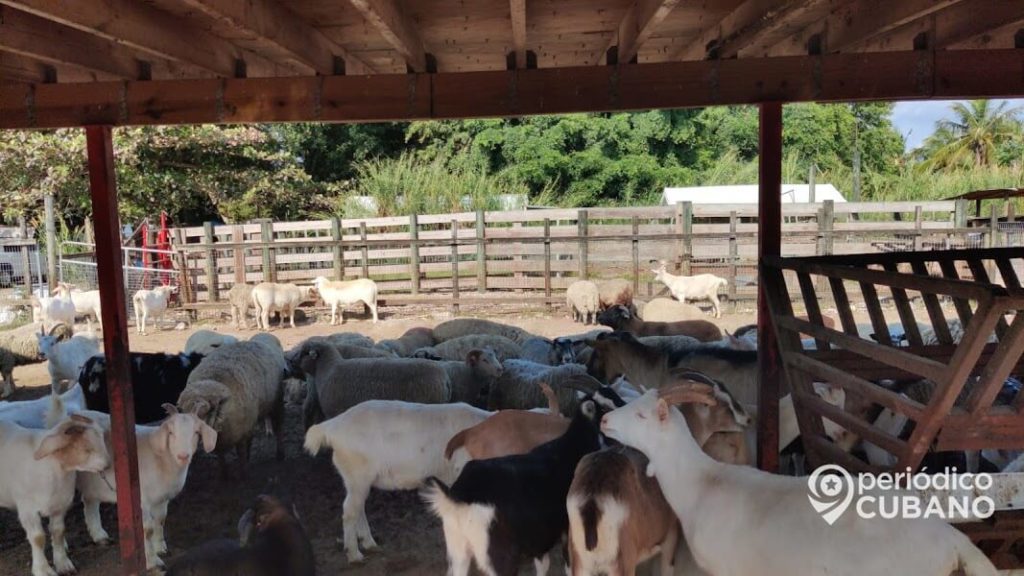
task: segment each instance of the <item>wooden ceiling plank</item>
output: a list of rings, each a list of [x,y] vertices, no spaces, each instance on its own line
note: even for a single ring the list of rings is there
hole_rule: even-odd
[[[794,29],[798,30],[804,27],[800,24],[792,24],[817,11],[824,11],[830,0],[791,0],[778,5],[772,6],[758,18],[729,36],[723,36],[717,47],[717,56],[724,59],[737,57],[741,50],[753,46],[774,44],[793,33]]]
[[[964,0],[954,5],[928,15],[926,18],[909,22],[882,35],[876,36],[851,48],[851,51],[867,51],[874,52],[911,49],[915,38],[923,33],[929,34],[932,49],[947,49],[964,43],[995,31],[1013,27],[1016,22],[1024,22],[1024,2],[992,2],[988,0]]]
[[[0,52],[0,84],[5,84],[11,82],[43,83],[53,81],[56,75],[55,67],[18,54]]]
[[[236,60],[247,58],[238,48],[226,41],[210,34],[189,22],[161,11],[137,0],[105,0],[101,4],[77,1],[31,0],[0,0],[0,3],[32,13],[46,19],[112,40],[169,60],[197,67],[219,76],[230,77],[235,76]]]
[[[410,68],[416,72],[425,72],[427,67],[426,60],[426,53],[423,42],[415,25],[398,4],[398,0],[350,0],[351,3],[362,15],[387,41],[391,46],[401,54]]]
[[[364,74],[373,72],[372,67],[335,42],[276,0],[250,0],[243,2],[232,0],[181,0],[184,4],[227,26],[247,31],[277,46],[290,54],[299,62],[320,75],[332,75],[336,72],[335,57],[344,59],[346,73]]]
[[[618,46],[618,62],[623,63],[630,62],[638,53],[641,47],[645,44],[652,34],[681,0],[636,0],[627,11],[621,21],[609,47]]]
[[[510,15],[515,59],[517,68],[526,68],[527,64],[526,2],[526,0],[510,0]]]
[[[739,33],[759,20],[771,11],[778,10],[786,4],[786,0],[746,0],[718,21],[710,23],[699,32],[690,43],[685,44],[670,60],[700,60],[706,58],[709,52],[709,48],[720,43],[724,40]]]
[[[827,42],[826,51],[831,52],[842,52],[847,51],[871,39],[882,35],[941,10],[957,4],[963,0],[856,0],[841,5],[827,17]]]
[[[109,74],[122,79],[136,79],[140,73],[140,61],[132,51],[113,42],[40,17],[4,6],[0,6],[0,51],[15,53],[48,63],[70,65]]]

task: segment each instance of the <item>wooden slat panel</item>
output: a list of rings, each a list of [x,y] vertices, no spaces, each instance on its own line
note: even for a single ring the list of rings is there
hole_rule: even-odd
[[[905,452],[907,448],[906,443],[898,438],[847,412],[823,400],[816,395],[804,396],[794,392],[794,401],[802,403],[809,407],[814,413],[819,414],[838,424],[849,431],[897,456]]]
[[[973,275],[976,282],[986,284],[991,283],[988,273],[983,262],[979,259],[975,258],[967,259],[967,263]],[[1001,340],[1009,327],[1003,315],[1000,315],[996,328],[997,337]]]
[[[921,293],[926,307],[933,330],[939,343],[948,345],[953,343],[953,342],[945,315],[940,302],[935,294],[927,293]],[[911,266],[914,273],[920,276],[927,276],[928,274],[926,263],[919,261],[911,262]]]
[[[829,278],[830,286],[840,319],[841,325],[845,333],[853,336],[857,336],[858,332],[855,319],[850,304],[845,285],[841,279],[833,278]]]
[[[954,295],[954,305],[961,321],[961,325],[965,328],[969,323],[973,315],[968,299],[971,296],[960,296]],[[940,259],[939,265],[945,278],[952,280],[959,280],[960,276],[956,268],[955,261],[951,259]]]
[[[820,326],[824,325],[819,303],[814,284],[812,280],[808,274],[798,274],[798,281],[806,308],[808,317],[811,322]],[[817,350],[831,350],[830,344],[827,340],[821,339],[815,339]]]
[[[907,337],[911,345],[915,346],[919,346],[923,343],[918,324],[906,291],[900,288],[891,288],[894,301],[896,306]],[[887,263],[883,268],[892,273],[899,273],[898,265],[894,263]]]
[[[872,466],[844,451],[830,441],[820,437],[811,437],[803,439],[808,452],[809,464],[815,467],[828,463],[836,463],[842,466],[851,473],[877,473],[883,470],[878,467]]]
[[[990,407],[1024,351],[1024,315],[1016,315],[1012,325],[1002,337],[996,351],[989,360],[981,374],[981,378],[975,385],[967,401],[966,409],[974,415],[978,415]]]
[[[880,301],[875,286],[867,282],[860,282],[861,291],[875,334],[875,339],[882,344],[889,346],[893,345],[890,332],[883,312],[881,308]]]

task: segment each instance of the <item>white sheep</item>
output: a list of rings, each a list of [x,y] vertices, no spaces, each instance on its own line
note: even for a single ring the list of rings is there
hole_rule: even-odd
[[[66,295],[56,295],[48,297],[42,297],[32,296],[32,305],[34,321],[41,323],[43,329],[62,323],[70,326],[74,325],[75,317],[76,313],[74,304],[70,297]]]
[[[37,338],[40,355],[48,361],[48,370],[51,380],[52,390],[59,391],[63,382],[77,382],[82,369],[90,358],[101,353],[101,348],[99,339],[92,335],[79,334],[69,339],[60,340],[55,334],[39,334]]]
[[[670,298],[655,298],[638,308],[637,316],[646,321],[673,322],[703,319],[704,313],[696,306]]]
[[[414,358],[424,358],[450,360],[463,360],[469,352],[473,350],[489,348],[494,352],[501,361],[522,356],[522,350],[519,344],[503,336],[492,334],[473,334],[447,340],[432,347],[422,348],[413,353]]]
[[[653,389],[635,401],[604,416],[601,427],[606,436],[642,451],[649,459],[648,473],[654,474],[682,525],[687,543],[701,568],[714,575],[756,574],[765,576],[816,575],[851,576],[865,574],[913,574],[917,576],[946,576],[959,570],[969,576],[996,576],[995,567],[965,535],[940,519],[866,519],[849,511],[830,526],[809,503],[808,479],[775,475],[749,467],[722,464],[705,455],[695,441],[682,415]],[[689,393],[691,398],[671,401],[706,401],[710,393],[709,387],[694,384]],[[771,529],[765,529],[765,518],[771,518]]]
[[[287,284],[265,282],[255,285],[252,294],[252,301],[254,305],[257,323],[257,329],[268,330],[270,317],[275,311],[280,311],[282,326],[284,321],[284,316],[288,315],[291,327],[295,328],[295,311],[307,298],[306,291],[294,284]]]
[[[719,290],[728,286],[728,280],[712,274],[701,274],[693,276],[677,276],[667,272],[665,262],[660,262],[658,267],[651,270],[655,275],[655,280],[663,282],[675,298],[684,303],[688,300],[709,300],[713,307],[715,319],[721,316],[720,304],[718,296]]]
[[[228,291],[228,299],[232,317],[233,327],[241,329],[248,329],[247,322],[248,309],[252,306],[253,302],[252,297],[253,285],[245,283],[237,283]]]
[[[92,331],[92,320],[95,316],[99,328],[102,329],[101,301],[99,290],[80,291],[73,284],[63,283],[59,283],[55,295],[69,297],[73,302],[76,316],[85,316],[87,320],[89,330]]]
[[[42,332],[35,332],[33,325],[20,328],[0,333],[0,375],[3,379],[3,387],[0,398],[5,398],[13,394],[15,387],[13,375],[14,367],[43,361],[40,353],[38,336]],[[64,324],[58,324],[50,331],[50,335],[55,336],[59,341],[72,337],[71,326]]]
[[[579,280],[571,284],[566,290],[566,302],[572,319],[588,325],[596,322],[597,316],[600,311],[600,295],[598,286],[591,281]]]
[[[334,464],[345,484],[346,495],[343,506],[343,542],[349,562],[363,561],[360,544],[365,551],[376,548],[365,513],[364,505],[371,488],[383,490],[404,490],[416,488],[431,475],[452,483],[465,461],[449,461],[444,456],[445,445],[452,436],[485,420],[491,413],[462,403],[433,405],[384,400],[371,400],[362,403],[327,421],[310,427],[305,436],[305,450],[314,456],[325,446],[332,447]]]
[[[0,507],[16,511],[32,550],[32,576],[53,576],[73,573],[76,569],[68,557],[64,517],[74,500],[76,472],[98,472],[108,467],[111,460],[103,439],[103,432],[95,422],[82,416],[73,415],[49,429],[28,429],[11,422],[0,421],[0,475]],[[42,525],[41,516],[48,516],[55,571],[50,565],[45,555],[46,538]]]
[[[135,292],[132,299],[137,330],[139,334],[145,335],[147,321],[150,315],[154,316],[158,331],[163,323],[164,315],[167,309],[169,297],[179,289],[175,286],[162,285],[152,289],[141,289]]]
[[[326,304],[331,305],[331,325],[335,325],[339,306],[343,307],[340,312],[341,322],[344,323],[344,306],[362,301],[370,309],[374,323],[378,322],[377,305],[377,285],[372,279],[363,278],[347,281],[331,281],[322,276],[314,279],[314,286]]]
[[[236,343],[238,340],[235,336],[219,333],[211,330],[201,329],[191,334],[187,340],[183,352],[187,354],[194,352],[205,356],[210,354],[216,349],[224,345]]]
[[[237,450],[240,468],[244,474],[252,439],[260,424],[269,418],[277,441],[277,458],[283,460],[283,391],[282,380],[287,368],[278,339],[268,334],[258,334],[248,341],[221,346],[204,359],[190,374],[187,383],[178,400],[178,408],[183,412],[196,414],[218,433],[217,451],[222,464],[222,471],[227,474],[224,453],[233,446]]]

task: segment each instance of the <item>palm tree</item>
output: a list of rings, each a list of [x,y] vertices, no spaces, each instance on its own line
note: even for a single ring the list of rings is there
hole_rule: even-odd
[[[952,167],[989,166],[995,161],[997,146],[1013,137],[1020,131],[1019,108],[1010,108],[1005,100],[997,105],[989,100],[972,100],[965,103],[957,102],[951,106],[954,118],[941,120],[936,123],[936,131],[928,137],[917,152],[920,157],[924,158],[926,167],[933,169]]]

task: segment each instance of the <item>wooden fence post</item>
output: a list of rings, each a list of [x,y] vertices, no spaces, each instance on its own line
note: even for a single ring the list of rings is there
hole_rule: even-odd
[[[579,275],[580,279],[588,279],[588,243],[587,239],[588,233],[588,210],[579,210],[578,215],[579,271]]]
[[[460,296],[459,275],[458,230],[458,223],[456,219],[451,220],[452,240],[451,249],[452,271],[452,289],[453,295],[452,312],[453,316],[458,315],[459,311],[459,300]]]
[[[544,286],[546,301],[546,305],[549,311],[552,309],[552,303],[550,299],[552,295],[551,272],[551,248],[550,225],[550,219],[545,217],[544,222]]]
[[[922,207],[919,205],[915,207],[915,214],[914,218],[915,226],[915,231],[913,241],[913,251],[920,251],[922,242],[923,216]]]
[[[344,280],[345,276],[343,239],[341,227],[341,220],[336,216],[331,218],[331,230],[333,243],[332,247],[334,276],[336,280]]]
[[[418,238],[418,216],[415,214],[411,214],[409,224],[410,246],[410,264],[411,286],[411,293],[415,295],[419,293],[420,285],[420,260]]]
[[[274,237],[272,221],[263,221],[261,224],[261,239],[264,281],[269,282],[276,282],[276,264],[273,252]]]
[[[738,215],[736,211],[730,211],[730,218],[729,257],[729,275],[728,296],[730,304],[735,311],[736,305],[737,277],[738,251],[737,235],[738,221]]]
[[[362,275],[363,278],[369,278],[368,251],[368,243],[367,245],[368,237],[366,223],[364,219],[360,224],[361,259]]]
[[[989,228],[989,232],[987,242],[987,247],[993,248],[998,246],[998,219],[999,215],[998,210],[998,205],[994,203],[991,206]]]
[[[208,298],[208,302],[215,302],[219,301],[219,292],[215,251],[213,247],[215,241],[214,230],[214,226],[212,222],[203,222],[206,265],[206,270]]]
[[[683,239],[685,232],[683,206],[682,202],[676,202],[673,220],[675,225],[675,232],[679,235],[675,244],[675,253],[674,264],[681,269],[684,258]]]
[[[28,232],[27,221],[23,215],[19,220],[19,226],[23,243],[20,251],[23,271],[22,279],[25,286],[27,295],[31,297],[33,293],[33,288],[31,264],[31,260],[29,248],[29,243],[31,240],[28,236]]]
[[[244,242],[244,228],[240,225],[235,225],[232,230],[232,243],[237,246],[233,249],[234,261],[234,273],[235,283],[246,283],[246,266],[245,249],[242,245]]]
[[[638,242],[639,238],[639,217],[634,215],[632,218],[632,238],[631,242],[632,246],[633,285],[633,293],[638,296],[639,292],[640,272],[639,261],[639,247]]]
[[[693,247],[693,205],[691,201],[682,202],[682,222],[683,246],[682,275],[687,276],[692,275],[692,263],[693,257],[692,253]]]
[[[476,226],[477,254],[476,261],[477,283],[477,289],[478,293],[485,293],[487,289],[487,269],[486,262],[485,225],[485,214],[483,210],[477,210],[476,215]]]
[[[967,199],[956,199],[954,206],[954,228],[960,229],[962,228],[966,228],[967,224]]]
[[[834,204],[834,200],[825,199],[822,203],[822,207],[819,211],[818,216],[819,220],[818,225],[820,238],[819,247],[819,255],[831,255],[834,250],[834,225],[835,219]],[[822,294],[829,286],[827,277],[822,276],[818,277],[817,293]]]

